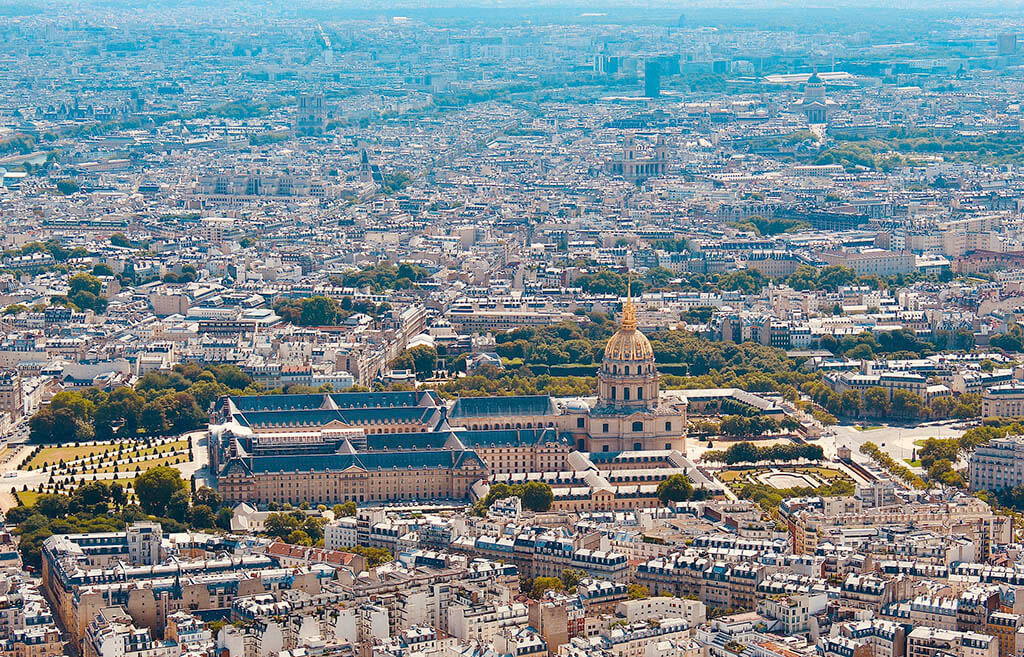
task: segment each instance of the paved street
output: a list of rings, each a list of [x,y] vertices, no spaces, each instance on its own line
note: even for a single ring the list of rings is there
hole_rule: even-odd
[[[892,426],[883,426],[877,429],[861,430],[854,424],[842,424],[831,428],[832,435],[823,436],[818,442],[823,448],[827,458],[834,458],[838,446],[844,445],[850,447],[858,461],[865,457],[859,454],[860,447],[867,442],[873,442],[897,460],[912,459],[915,447],[914,442],[932,437],[939,438],[957,438],[963,434],[965,430],[955,428],[948,423],[926,423],[914,427]]]

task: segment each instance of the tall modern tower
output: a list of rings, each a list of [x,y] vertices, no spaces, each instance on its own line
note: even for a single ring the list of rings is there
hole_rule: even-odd
[[[660,96],[661,80],[661,64],[656,60],[647,60],[645,63],[645,77],[644,82],[645,92],[645,96],[649,98],[655,98]]]

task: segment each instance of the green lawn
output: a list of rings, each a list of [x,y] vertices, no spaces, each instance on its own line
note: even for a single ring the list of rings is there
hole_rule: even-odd
[[[33,506],[38,498],[40,494],[33,491],[20,491],[15,493],[16,496],[20,504],[26,506]]]
[[[738,493],[743,486],[751,482],[756,475],[764,472],[768,472],[772,469],[768,467],[721,470],[715,474],[716,478],[733,490]],[[796,472],[810,474],[828,484],[840,479],[850,479],[845,473],[836,469],[818,466],[784,466],[776,468],[782,472]]]
[[[117,451],[118,443],[96,445],[60,447],[48,447],[43,449],[23,467],[37,468],[46,463],[51,465],[58,464],[62,459],[66,462],[87,457],[91,454],[99,455]],[[143,456],[154,456],[170,451],[188,448],[188,440],[179,440],[163,445],[126,451],[123,455],[124,458]],[[110,471],[102,469],[98,472]]]
[[[812,474],[827,481],[848,477],[847,475],[841,471],[836,469],[816,466],[807,466],[805,467],[799,467],[795,468],[796,471],[804,473]]]
[[[182,464],[188,462],[188,457],[186,453],[185,455],[170,457],[163,457],[127,464],[122,464],[118,466],[120,473],[134,472],[137,466],[140,472],[144,472],[150,468],[167,465],[175,465],[174,461],[177,459],[183,459]],[[109,473],[114,471],[114,465],[109,465],[93,470],[89,470],[84,474]]]
[[[745,477],[752,470],[746,469],[741,470],[724,470],[716,474],[718,479],[724,483],[729,483]]]
[[[868,426],[860,425],[856,425],[855,428],[859,431],[868,431],[877,430],[883,428],[879,425],[874,425]]]
[[[46,463],[53,464],[58,463],[62,460],[67,461],[88,457],[90,453],[103,454],[112,450],[116,451],[116,444],[98,445],[55,447],[44,448],[23,467],[37,468]]]

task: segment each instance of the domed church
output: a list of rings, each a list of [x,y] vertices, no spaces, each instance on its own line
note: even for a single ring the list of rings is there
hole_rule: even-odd
[[[650,450],[677,450],[685,454],[686,413],[683,407],[662,404],[659,399],[659,376],[650,342],[638,329],[636,310],[630,295],[623,306],[621,327],[608,341],[598,376],[598,397],[595,405],[590,408],[586,418],[577,417],[576,438],[577,449],[590,452],[612,452]]]

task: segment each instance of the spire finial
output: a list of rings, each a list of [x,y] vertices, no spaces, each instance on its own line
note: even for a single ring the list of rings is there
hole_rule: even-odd
[[[635,308],[632,301],[631,292],[631,271],[627,279],[627,299],[623,307],[623,315],[621,328],[624,330],[636,330],[638,325],[636,317]]]

